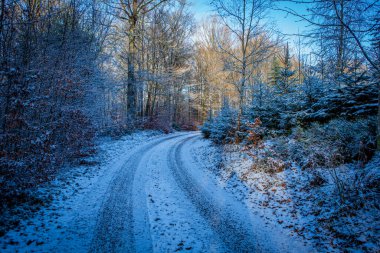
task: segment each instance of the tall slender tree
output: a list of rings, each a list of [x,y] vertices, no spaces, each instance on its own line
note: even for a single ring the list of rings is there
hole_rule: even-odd
[[[236,88],[239,94],[239,100],[238,104],[239,110],[237,122],[236,140],[238,143],[239,139],[238,133],[241,127],[241,121],[245,102],[245,98],[248,79],[253,73],[249,71],[249,67],[254,63],[250,59],[255,52],[250,46],[250,40],[261,35],[265,32],[264,25],[264,19],[270,6],[270,1],[266,0],[213,0],[212,3],[223,22],[230,31],[236,43],[234,48],[229,48],[219,47],[223,52],[228,55],[228,67],[237,77],[234,82]]]
[[[137,90],[136,85],[136,76],[135,71],[136,65],[137,41],[138,32],[137,30],[139,22],[142,22],[143,17],[163,3],[169,0],[120,0],[119,4],[116,5],[115,8],[120,10],[118,17],[123,20],[127,22],[127,26],[126,26],[128,38],[128,49],[127,62],[128,66],[127,75],[127,109],[128,117],[134,119],[137,113],[136,106],[136,94]]]

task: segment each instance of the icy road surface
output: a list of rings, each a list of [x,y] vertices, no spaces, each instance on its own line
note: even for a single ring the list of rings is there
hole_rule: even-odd
[[[269,227],[254,211],[225,191],[217,182],[212,174],[205,171],[202,161],[194,156],[193,146],[206,145],[198,131],[190,133],[178,133],[135,141],[134,145],[129,147],[128,152],[122,153],[107,165],[102,167],[97,175],[91,178],[84,178],[77,182],[81,189],[71,197],[66,197],[47,210],[40,212],[20,230],[11,231],[1,239],[2,252],[175,252],[311,252],[301,241],[286,234],[281,227]]]

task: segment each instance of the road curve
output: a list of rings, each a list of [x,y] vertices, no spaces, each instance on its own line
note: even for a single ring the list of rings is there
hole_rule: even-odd
[[[298,238],[291,237],[279,226],[267,226],[265,220],[258,216],[245,202],[239,201],[231,194],[226,191],[217,181],[214,174],[206,173],[203,162],[196,156],[194,150],[202,146],[207,148],[207,142],[204,142],[202,137],[199,135],[189,137],[178,141],[171,149],[167,160],[170,161],[170,166],[172,173],[179,185],[209,225],[222,240],[225,246],[232,252],[314,252],[314,250],[305,246],[303,241]]]
[[[225,199],[214,199],[211,194],[207,193],[194,179],[186,165],[182,159],[181,154],[183,146],[199,136],[194,136],[184,139],[173,146],[167,160],[170,161],[170,166],[174,176],[183,190],[197,208],[201,214],[206,219],[209,224],[220,237],[229,249],[234,252],[262,252],[259,246],[259,244],[255,243],[255,235],[245,226],[243,221],[233,215],[233,211],[228,208],[228,202],[224,202]]]
[[[291,240],[277,231],[267,230],[263,221],[258,217],[243,203],[238,201],[215,182],[194,160],[192,148],[193,144],[202,140],[200,134],[195,132],[172,135],[149,142],[135,150],[116,174],[109,187],[99,214],[93,238],[89,252],[176,252],[180,251],[207,252],[305,252],[309,250],[303,248],[301,244]]]
[[[132,192],[134,185],[134,177],[143,157],[158,145],[164,142],[181,136],[181,134],[160,139],[149,143],[134,151],[133,153],[121,168],[115,176],[110,185],[106,196],[97,220],[96,227],[91,245],[90,252],[136,252],[133,227],[133,203]],[[145,245],[147,249],[151,249],[151,245]]]
[[[184,132],[157,137],[150,139],[138,138],[129,145],[122,144],[119,155],[103,165],[92,175],[80,174],[74,178],[67,178],[67,182],[74,181],[70,186],[62,188],[65,192],[57,196],[58,200],[50,207],[40,211],[35,218],[20,230],[13,231],[5,236],[9,242],[0,240],[2,252],[121,252],[216,252],[313,252],[305,248],[292,237],[282,234],[283,228],[266,227],[265,222],[255,214],[254,210],[243,202],[237,199],[222,186],[215,175],[205,168],[210,165],[202,159],[201,151],[209,147],[209,143],[203,140],[199,132]]]

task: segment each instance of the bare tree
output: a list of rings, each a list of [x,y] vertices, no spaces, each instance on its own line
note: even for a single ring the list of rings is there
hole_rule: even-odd
[[[119,10],[119,14],[116,15],[121,19],[127,22],[127,30],[126,32],[128,36],[128,51],[127,60],[128,64],[127,79],[127,105],[128,117],[135,118],[137,112],[136,107],[136,78],[135,73],[137,46],[137,38],[138,32],[137,30],[139,22],[142,22],[143,17],[163,3],[169,0],[120,0],[120,2],[111,4],[115,9]]]
[[[339,42],[339,48],[337,58],[337,68],[339,72],[343,72],[343,50],[346,45],[344,38],[344,33],[348,34],[350,39],[354,41],[356,46],[371,68],[373,68],[377,77],[377,84],[379,88],[379,99],[380,97],[380,85],[378,79],[380,69],[379,65],[376,61],[375,54],[370,52],[374,49],[369,42],[374,38],[378,27],[378,17],[380,6],[379,0],[359,0],[355,1],[341,0],[324,0],[320,1],[296,0],[282,0],[282,2],[292,2],[300,4],[305,4],[311,6],[308,9],[309,13],[305,14],[298,13],[297,11],[289,8],[281,9],[284,11],[296,16],[309,23],[323,30],[339,27],[339,35],[336,37]],[[379,100],[379,106],[377,134],[377,147],[380,148],[380,98]],[[322,4],[325,10],[328,10],[321,13],[317,11]]]
[[[226,82],[228,75],[228,71],[224,71],[224,58],[229,56],[220,51],[220,47],[225,48],[232,48],[231,33],[223,24],[218,17],[214,16],[203,21],[198,29],[197,40],[195,47],[194,66],[195,78],[198,85],[198,100],[201,113],[199,121],[204,121],[206,118],[211,116],[222,107],[224,97],[228,97],[231,100],[237,97],[236,91],[234,85]]]
[[[232,36],[236,42],[237,48],[225,48],[221,46],[220,49],[229,56],[229,60],[228,67],[238,76],[238,80],[235,81],[235,85],[239,95],[239,110],[237,122],[237,130],[236,141],[239,141],[238,133],[241,126],[241,119],[243,112],[247,83],[249,78],[252,74],[249,69],[255,61],[250,60],[257,51],[250,47],[250,42],[253,38],[258,37],[265,33],[264,25],[264,19],[270,6],[270,1],[266,0],[214,0],[212,3],[223,22],[231,32]]]

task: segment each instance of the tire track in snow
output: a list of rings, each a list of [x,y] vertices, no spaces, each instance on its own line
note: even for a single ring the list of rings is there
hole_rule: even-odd
[[[180,135],[172,136],[151,142],[138,149],[130,156],[126,162],[120,169],[110,185],[109,189],[107,191],[106,199],[99,214],[93,239],[89,252],[136,252],[134,236],[133,219],[133,200],[132,195],[134,176],[144,156],[151,150],[158,145],[166,141],[183,136],[181,133]],[[143,227],[149,227],[149,224]],[[149,233],[149,231],[145,231],[145,233]],[[146,209],[141,211],[146,212]],[[152,247],[147,246],[151,249]]]
[[[196,207],[201,215],[207,220],[209,224],[224,242],[226,246],[234,252],[259,252],[264,251],[259,247],[259,243],[254,243],[253,240],[255,239],[254,234],[245,227],[242,220],[234,217],[233,210],[228,210],[228,203],[221,204],[219,199],[219,202],[210,194],[202,190],[202,188],[194,179],[192,175],[187,171],[186,166],[182,160],[181,155],[181,151],[184,145],[195,138],[200,138],[197,136],[191,136],[179,142],[171,148],[168,158],[171,169],[178,184],[183,190]]]

